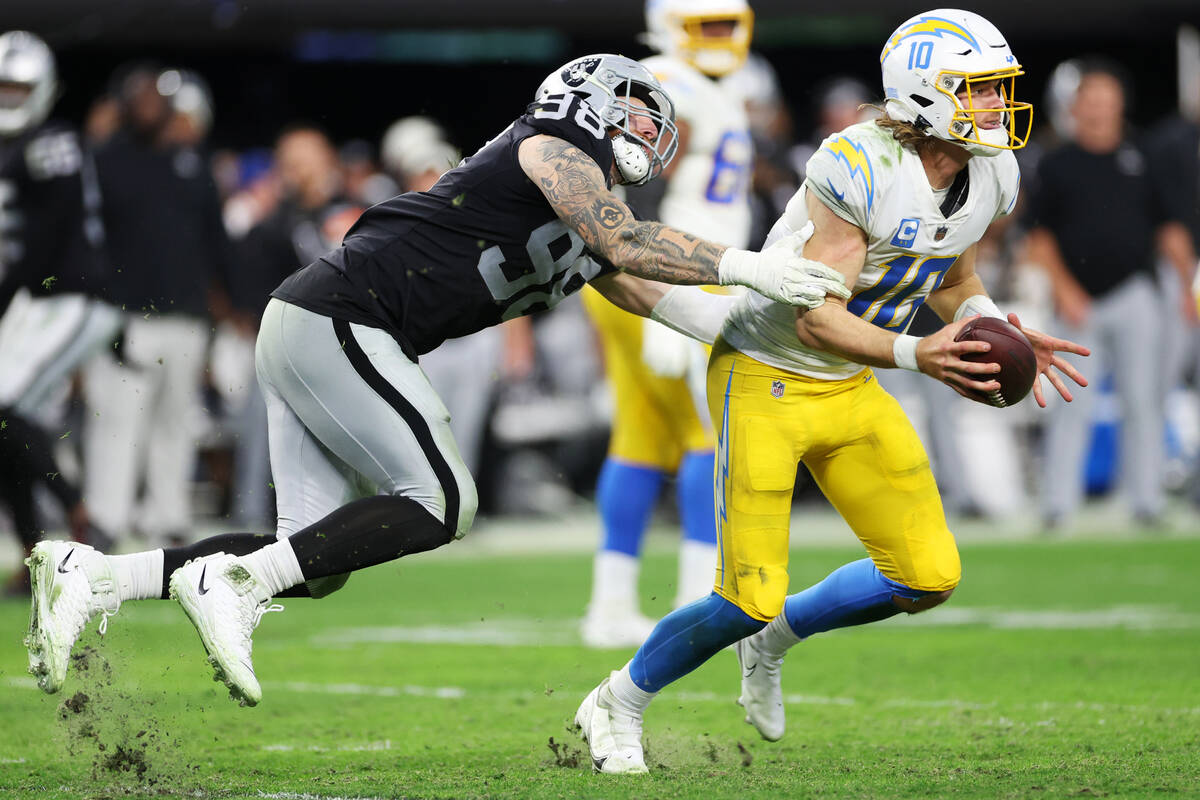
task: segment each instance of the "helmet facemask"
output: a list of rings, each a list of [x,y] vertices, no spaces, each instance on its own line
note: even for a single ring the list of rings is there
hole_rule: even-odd
[[[935,82],[937,90],[948,97],[955,106],[947,131],[952,139],[964,143],[974,154],[994,154],[1000,150],[1015,150],[1024,147],[1028,140],[1032,123],[1032,104],[1013,100],[1015,78],[1024,73],[1019,65],[999,72],[982,73],[940,72]],[[977,106],[981,93],[981,87],[996,81],[995,89],[1001,100],[1001,105],[994,107]],[[977,115],[1000,114],[1000,125],[996,127],[985,127],[976,122]],[[988,148],[982,152],[975,148]],[[959,96],[965,91],[965,99]]]
[[[628,79],[614,90],[614,99],[600,115],[606,125],[619,131],[612,140],[615,163],[624,183],[642,185],[652,180],[662,172],[674,157],[678,143],[678,131],[675,123],[673,105],[664,92]],[[652,141],[639,133],[635,124],[635,119],[646,119],[653,124],[656,133]]]

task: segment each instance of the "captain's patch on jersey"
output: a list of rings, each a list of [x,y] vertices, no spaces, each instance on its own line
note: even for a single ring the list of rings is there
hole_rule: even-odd
[[[920,224],[919,220],[912,218],[903,218],[900,223],[895,234],[891,240],[891,244],[900,247],[909,248],[913,246]]]

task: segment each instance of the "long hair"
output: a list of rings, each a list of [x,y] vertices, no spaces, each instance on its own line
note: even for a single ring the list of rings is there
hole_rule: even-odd
[[[919,153],[923,150],[932,146],[936,138],[920,131],[913,123],[893,119],[887,116],[883,107],[871,104],[865,104],[862,108],[873,108],[880,112],[875,121],[876,125],[890,132],[892,136],[901,146],[909,148]]]

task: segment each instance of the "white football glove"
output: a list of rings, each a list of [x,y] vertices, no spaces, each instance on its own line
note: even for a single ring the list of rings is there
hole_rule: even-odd
[[[647,368],[656,375],[667,378],[680,378],[686,374],[692,362],[694,349],[699,349],[700,345],[689,338],[651,319],[643,320],[642,359]]]
[[[801,253],[805,244],[812,234],[814,225],[810,222],[800,231],[783,237],[766,249],[759,253],[731,248],[725,252],[718,266],[719,281],[722,285],[735,284],[743,285],[775,301],[811,309],[824,304],[827,294],[848,300],[851,295],[840,272],[819,262],[803,258]]]

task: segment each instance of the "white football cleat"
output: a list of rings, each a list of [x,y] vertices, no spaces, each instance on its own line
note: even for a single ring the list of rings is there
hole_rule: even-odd
[[[656,625],[656,621],[634,610],[622,613],[596,610],[590,607],[581,624],[581,636],[585,647],[597,649],[608,649],[638,647],[645,641]]]
[[[575,724],[588,744],[594,770],[608,774],[632,774],[648,772],[644,759],[641,741],[642,721],[640,715],[630,714],[603,702],[602,696],[607,689],[609,678],[605,680],[587,695],[575,715]]]
[[[786,723],[781,684],[782,656],[775,657],[765,654],[754,645],[754,635],[736,642],[735,649],[741,670],[741,694],[737,701],[746,711],[745,722],[754,726],[765,740],[777,741],[783,737]]]
[[[99,629],[102,635],[106,630],[108,617],[116,613],[120,606],[111,570],[104,556],[87,545],[65,541],[46,541],[36,544],[25,562],[29,569],[31,589],[31,611],[29,629],[24,641],[29,656],[29,672],[37,678],[38,685],[48,694],[61,690],[73,646],[90,620],[98,614],[104,614]]]
[[[221,681],[229,688],[231,697],[244,706],[254,706],[262,699],[262,692],[252,665],[252,634],[264,613],[284,610],[281,605],[271,605],[269,598],[259,601],[254,591],[262,586],[236,556],[218,553],[190,561],[172,574],[169,584],[170,596],[178,601],[198,632],[214,669],[214,680]]]

